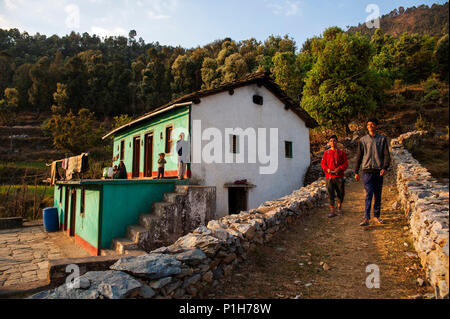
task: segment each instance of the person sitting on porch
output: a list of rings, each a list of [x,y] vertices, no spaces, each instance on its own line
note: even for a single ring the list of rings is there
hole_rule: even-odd
[[[114,165],[113,170],[113,179],[118,179],[118,166],[116,165]]]
[[[117,174],[114,176],[117,176],[118,177],[114,179],[127,179],[127,171],[123,161],[120,161]]]

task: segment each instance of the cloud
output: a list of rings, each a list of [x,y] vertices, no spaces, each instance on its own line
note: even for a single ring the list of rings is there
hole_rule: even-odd
[[[147,11],[148,16],[152,19],[158,20],[167,19],[171,18],[171,15],[175,10],[177,6],[178,5],[177,0],[149,0],[146,2],[139,1],[137,4],[141,6],[147,4],[150,8],[151,9]]]
[[[291,16],[300,14],[300,10],[299,7],[301,2],[299,1],[282,0],[282,1],[278,0],[274,1],[265,0],[267,7],[271,8],[273,13],[277,15],[280,15]]]
[[[91,29],[91,34],[96,34],[96,35],[101,37],[116,36],[127,36],[128,34],[128,32],[124,29],[119,27],[111,28],[113,29],[108,29],[101,27],[96,26],[92,26]]]
[[[23,30],[23,28],[20,24],[16,23],[13,22],[6,18],[5,16],[1,15],[0,16],[0,28],[3,29],[12,29],[16,28],[20,30]]]
[[[159,14],[152,11],[148,11],[148,16],[152,19],[159,20],[166,19],[170,19],[171,17],[172,16],[161,14]]]
[[[16,10],[23,2],[23,0],[3,0],[5,8],[8,10]]]

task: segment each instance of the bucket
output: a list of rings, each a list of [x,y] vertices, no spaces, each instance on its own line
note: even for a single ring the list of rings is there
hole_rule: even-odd
[[[59,226],[58,209],[56,208],[45,208],[43,211],[43,221],[46,232],[55,232],[59,231]]]

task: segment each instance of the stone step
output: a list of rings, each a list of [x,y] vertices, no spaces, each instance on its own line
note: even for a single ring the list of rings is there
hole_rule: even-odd
[[[134,242],[127,238],[114,238],[112,242],[112,249],[114,249],[117,253],[122,254],[123,254],[125,250],[135,250],[139,249],[138,244],[135,242]]]
[[[162,202],[157,202],[152,204],[152,215],[159,217],[163,217],[165,213],[165,209],[170,206],[176,206],[172,203]]]
[[[181,194],[186,195],[189,189],[189,186],[187,185],[175,185],[175,192]]]
[[[141,214],[139,218],[139,222],[141,226],[147,229],[151,229],[150,228],[151,223],[160,219],[159,217],[154,215],[155,214]]]
[[[127,238],[131,240],[133,242],[137,243],[139,242],[139,238],[142,233],[148,232],[148,229],[141,225],[130,225],[132,226],[127,226]]]
[[[138,256],[147,254],[147,252],[143,250],[139,249],[135,249],[137,250],[126,250],[124,251],[124,255],[131,256]]]
[[[173,193],[165,193],[163,197],[164,202],[171,203],[176,203],[177,199],[178,198],[186,195],[187,194]]]
[[[111,249],[102,249],[100,255],[103,256],[111,256],[118,255],[118,254],[115,250]]]

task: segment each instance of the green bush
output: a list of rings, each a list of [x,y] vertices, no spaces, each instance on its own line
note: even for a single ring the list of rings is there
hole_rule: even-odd
[[[395,79],[394,81],[393,88],[395,89],[399,89],[403,87],[405,86],[403,85],[405,85],[403,80],[401,79]]]
[[[441,94],[439,90],[438,89],[434,89],[429,92],[423,97],[423,102],[436,102],[441,98]]]
[[[432,131],[434,128],[433,124],[426,119],[422,114],[419,114],[415,124],[416,129],[420,131]]]
[[[405,98],[402,94],[398,93],[391,99],[393,100],[391,100],[394,105],[403,105],[405,102]]]

